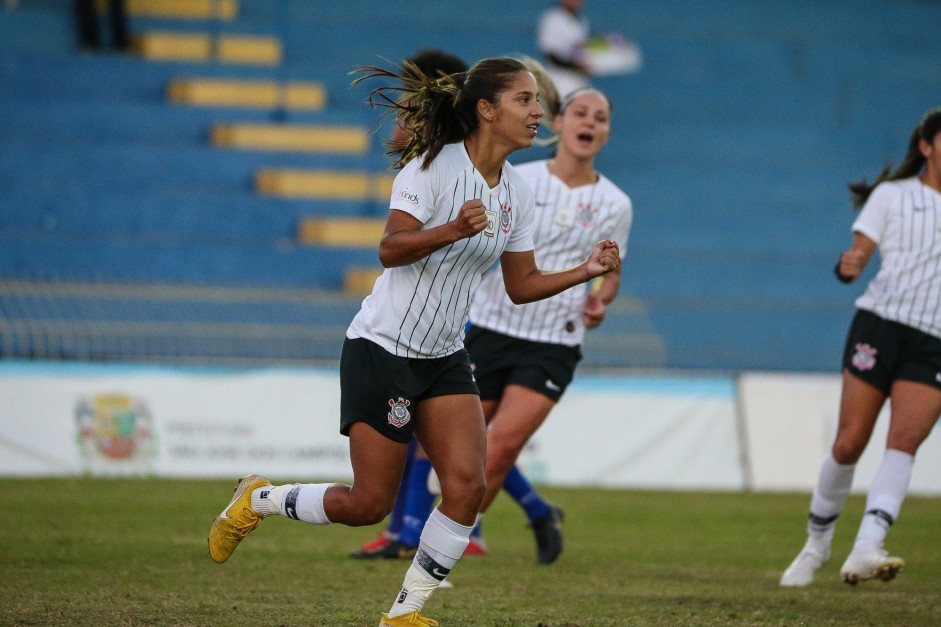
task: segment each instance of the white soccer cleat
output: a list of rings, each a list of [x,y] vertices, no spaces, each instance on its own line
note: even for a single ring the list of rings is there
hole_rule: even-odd
[[[812,583],[816,573],[820,568],[830,557],[829,549],[824,551],[813,548],[805,547],[783,573],[779,585],[783,587],[805,587]]]
[[[888,555],[886,551],[882,549],[873,550],[854,550],[844,563],[841,569],[841,576],[844,582],[854,585],[858,582],[876,578],[888,582],[904,569],[905,562],[902,558]]]

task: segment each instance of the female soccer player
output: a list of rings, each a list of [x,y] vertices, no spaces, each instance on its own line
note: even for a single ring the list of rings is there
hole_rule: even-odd
[[[781,586],[807,586],[829,555],[836,522],[852,484],[855,465],[867,445],[884,402],[891,396],[891,415],[885,454],[868,492],[865,512],[852,550],[841,569],[842,580],[851,584],[874,578],[890,580],[905,567],[903,559],[887,554],[882,545],[905,497],[916,452],[941,416],[941,107],[929,110],[912,134],[904,161],[893,173],[887,166],[871,186],[864,181],[849,185],[856,208],[863,207],[852,227],[853,240],[849,249],[841,255],[835,271],[840,279],[849,283],[860,276],[878,246],[882,261],[876,276],[856,303],[857,311],[847,336],[843,358],[843,383],[838,429],[830,454],[824,459],[810,505],[807,543],[779,580]]]
[[[496,497],[526,443],[546,419],[573,379],[586,329],[598,328],[605,316],[606,308],[619,293],[621,268],[606,274],[592,290],[578,286],[537,303],[515,304],[506,297],[504,279],[498,271],[486,274],[473,300],[466,343],[480,391],[485,416],[489,425],[487,440],[487,487],[480,511],[485,512]],[[611,104],[601,91],[584,87],[567,95],[554,119],[554,128],[559,138],[555,158],[518,165],[517,170],[534,189],[536,209],[534,237],[537,264],[543,267],[566,267],[586,255],[598,237],[616,241],[623,256],[633,217],[632,201],[619,187],[595,170],[595,159],[610,137]],[[538,563],[552,563],[563,549],[558,531],[562,523],[561,508],[550,505],[542,518],[551,529],[542,529],[535,523]]]
[[[386,226],[378,254],[385,269],[347,331],[341,358],[341,432],[349,437],[354,484],[292,484],[273,486],[263,477],[252,474],[241,481],[232,500],[212,524],[209,539],[210,557],[223,563],[264,517],[275,514],[314,524],[374,525],[390,512],[402,474],[408,443],[414,432],[438,472],[443,497],[422,533],[420,545],[389,612],[383,615],[379,627],[438,624],[420,614],[423,605],[463,554],[485,490],[486,430],[478,394],[462,338],[470,302],[484,272],[499,259],[509,296],[518,304],[543,299],[617,269],[621,263],[616,242],[599,241],[586,260],[566,270],[545,273],[536,266],[532,238],[534,204],[532,191],[507,161],[510,154],[533,144],[543,113],[534,76],[518,61],[495,57],[477,62],[462,76],[427,77],[408,63],[400,74],[379,68],[361,68],[357,81],[374,78],[398,83],[374,88],[370,101],[394,113],[414,134],[407,144],[392,150],[401,169],[395,180]]]
[[[489,426],[487,441],[487,487],[480,513],[487,511],[511,472],[513,484],[529,485],[513,466],[526,443],[548,416],[573,378],[586,329],[598,327],[604,319],[606,305],[613,301],[620,288],[620,270],[607,273],[595,289],[573,288],[538,303],[517,305],[508,300],[501,272],[487,272],[473,301],[466,343]],[[584,87],[555,105],[554,126],[558,142],[555,158],[518,165],[518,170],[534,189],[536,195],[535,250],[538,265],[563,268],[582,258],[600,236],[615,240],[624,252],[633,216],[632,203],[624,192],[594,169],[596,157],[610,137],[611,105],[600,91]],[[538,564],[550,564],[562,553],[562,508],[545,502],[530,486],[528,498],[520,499],[535,532]],[[406,522],[397,540],[378,553],[385,558],[413,554],[430,508],[419,499],[409,499],[404,516]],[[412,483],[424,483],[420,464],[412,470]]]

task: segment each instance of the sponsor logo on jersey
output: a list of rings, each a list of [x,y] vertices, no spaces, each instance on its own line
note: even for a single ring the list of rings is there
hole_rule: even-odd
[[[419,197],[417,193],[411,193],[408,188],[404,188],[399,194],[399,198],[412,205],[416,207],[419,203]]]
[[[409,409],[410,401],[400,397],[396,400],[389,398],[388,403],[391,409],[387,415],[388,421],[393,427],[401,428],[410,422],[411,416]]]
[[[870,370],[875,366],[876,362],[877,349],[865,343],[856,343],[856,352],[852,358],[852,365],[860,371],[866,371]]]

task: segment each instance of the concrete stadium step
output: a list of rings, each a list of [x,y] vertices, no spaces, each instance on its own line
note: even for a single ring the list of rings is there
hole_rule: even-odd
[[[4,140],[11,142],[31,143],[40,139],[46,143],[61,141],[100,144],[134,143],[204,146],[213,125],[222,122],[240,122],[263,123],[272,120],[271,111],[251,109],[241,110],[210,108],[188,109],[163,103],[125,102],[99,102],[69,99],[54,100],[14,97],[0,98],[0,126],[4,126]]]
[[[385,228],[386,218],[382,217],[370,218],[360,217],[308,216],[301,219],[298,226],[298,242],[302,245],[356,247],[365,247],[373,249],[377,249]]]
[[[0,321],[0,356],[7,358],[55,358],[157,361],[243,363],[279,363],[318,360],[334,362],[338,358],[346,328],[359,306],[360,299],[318,290],[220,287],[206,284],[41,282],[12,280],[0,277],[0,309],[7,313]]]
[[[0,188],[11,188],[19,186],[45,188],[117,188],[184,189],[198,187],[218,189],[225,188],[249,191],[252,187],[255,173],[265,168],[347,167],[351,170],[372,167],[372,160],[366,156],[277,153],[220,150],[202,146],[107,145],[78,144],[62,146],[57,143],[11,143],[0,144]]]
[[[172,19],[205,20],[212,19],[226,21],[232,21],[238,17],[239,7],[239,0],[125,0],[125,10],[131,18],[146,17]]]
[[[367,153],[370,148],[368,129],[363,127],[324,125],[315,125],[256,123],[219,123],[214,125],[210,132],[210,142],[212,146],[253,150],[314,153],[345,154],[361,155]]]
[[[218,107],[222,106],[235,107],[320,111],[325,108],[327,99],[326,88],[319,82],[279,82],[272,80],[258,80],[254,81],[233,79],[192,77],[172,79],[167,88],[167,97],[169,102],[181,104]]]
[[[336,199],[374,201],[388,208],[394,174],[353,171],[272,168],[267,167],[259,170],[255,177],[255,190],[262,195],[289,198]]]
[[[0,233],[56,233],[84,237],[118,236],[203,241],[214,239],[260,241],[278,238],[295,240],[299,221],[312,215],[347,216],[361,216],[367,207],[358,202],[297,200],[259,197],[249,191],[217,190],[203,192],[172,189],[162,190],[79,189],[67,190],[0,189],[6,205],[0,216]]]
[[[345,268],[356,266],[367,266],[376,262],[378,252],[365,248],[294,246],[289,239],[259,242],[240,241],[229,243],[213,240],[200,242],[177,240],[164,241],[121,237],[89,239],[53,234],[0,234],[0,276],[32,280],[194,283],[235,287],[269,287],[334,290],[342,290]]]
[[[281,42],[278,38],[252,35],[198,33],[166,31],[150,31],[133,36],[131,47],[143,59],[161,61],[191,61],[204,62],[212,60],[224,64],[241,64],[265,66],[275,66],[281,63],[283,55]]]

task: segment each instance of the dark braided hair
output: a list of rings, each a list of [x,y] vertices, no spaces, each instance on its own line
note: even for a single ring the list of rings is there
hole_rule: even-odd
[[[407,60],[394,71],[374,66],[361,66],[354,69],[352,74],[359,74],[353,85],[372,78],[392,79],[394,83],[373,88],[367,100],[370,106],[386,108],[382,115],[394,114],[400,123],[413,131],[412,137],[403,145],[388,144],[388,155],[394,159],[394,167],[400,168],[417,156],[428,153],[421,168],[426,169],[445,145],[463,140],[478,127],[476,105],[482,99],[496,105],[502,92],[507,89],[517,73],[528,71],[521,62],[510,58],[489,58],[476,62],[465,72],[458,74],[445,74],[439,71],[438,76],[428,76],[414,63]]]
[[[897,169],[893,171],[890,163],[886,165],[872,184],[868,184],[865,179],[848,185],[854,207],[858,209],[862,207],[872,192],[879,183],[917,176],[922,170],[926,161],[919,148],[920,139],[930,143],[941,130],[941,106],[928,111],[912,132],[904,159]]]

